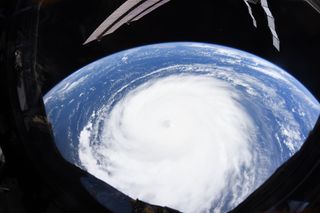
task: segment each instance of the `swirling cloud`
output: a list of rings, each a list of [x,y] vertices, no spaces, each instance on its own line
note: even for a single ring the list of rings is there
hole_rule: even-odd
[[[250,151],[251,144],[255,139],[255,129],[251,118],[246,111],[238,102],[239,96],[227,83],[211,77],[180,75],[150,81],[131,91],[120,100],[105,118],[101,144],[98,149],[94,150],[90,143],[82,143],[89,140],[87,133],[83,132],[80,138],[82,144],[80,158],[89,172],[132,197],[160,205],[169,206],[187,212],[200,212],[209,210],[213,202],[218,201],[224,189],[229,185],[240,185],[242,181],[242,172],[244,168],[253,170],[253,157]],[[229,193],[235,193],[237,197],[244,196],[235,186]],[[97,157],[106,163],[96,164]],[[244,188],[250,187],[250,181],[246,181]]]
[[[128,195],[158,205],[164,205],[187,212],[224,212],[232,209],[261,184],[285,161],[298,150],[314,125],[320,111],[320,104],[299,82],[279,67],[253,55],[238,50],[216,45],[197,43],[166,43],[134,48],[103,58],[84,67],[62,81],[44,96],[44,100],[50,121],[53,125],[56,145],[65,159]],[[83,184],[98,200],[105,195],[103,190]],[[102,202],[108,209],[108,203]]]

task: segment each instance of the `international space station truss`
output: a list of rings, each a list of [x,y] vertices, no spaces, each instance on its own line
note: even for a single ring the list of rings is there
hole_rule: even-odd
[[[100,25],[89,37],[84,43],[85,44],[95,40],[100,40],[102,37],[112,33],[124,24],[133,22],[138,20],[149,13],[171,0],[129,0],[124,3],[117,9],[104,21]]]
[[[102,22],[88,38],[83,44],[86,44],[95,40],[99,40],[103,37],[114,32],[124,24],[129,23],[136,21],[140,19],[154,10],[170,1],[171,0],[127,0],[106,19]],[[248,9],[249,15],[251,16],[254,26],[257,27],[257,23],[253,14],[250,4],[260,4],[264,11],[267,17],[268,25],[272,35],[273,45],[280,52],[280,41],[276,29],[275,24],[275,20],[269,8],[267,0],[243,0],[246,5]],[[304,0],[308,3],[316,10],[320,13],[320,5],[319,0]]]

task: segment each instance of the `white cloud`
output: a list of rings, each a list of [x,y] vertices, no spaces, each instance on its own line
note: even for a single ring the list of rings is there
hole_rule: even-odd
[[[164,205],[188,212],[195,212],[208,211],[215,200],[230,183],[233,185],[240,184],[241,178],[239,178],[242,165],[249,169],[254,169],[253,161],[250,150],[250,143],[255,140],[254,126],[250,117],[236,100],[238,96],[226,82],[209,77],[200,77],[188,76],[173,76],[147,83],[130,92],[115,106],[105,122],[103,136],[104,145],[95,150],[88,141],[88,126],[80,133],[80,148],[79,157],[86,169],[92,174],[132,197],[160,205]],[[104,156],[109,162],[96,164],[97,156]],[[238,200],[245,195],[234,188],[229,193],[235,193]],[[249,180],[242,185],[249,189],[253,187]]]

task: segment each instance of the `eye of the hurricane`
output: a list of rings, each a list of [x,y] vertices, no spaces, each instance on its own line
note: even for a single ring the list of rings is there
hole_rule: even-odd
[[[314,125],[320,111],[320,105],[312,95],[295,79],[282,69],[256,56],[234,49],[210,44],[194,43],[166,43],[135,48],[106,57],[84,67],[68,77],[52,89],[44,98],[47,114],[52,125],[57,147],[65,159],[130,197],[157,205],[170,207],[185,212],[223,212],[233,209],[268,178],[278,167],[298,150]],[[88,191],[98,199],[102,196],[112,196],[112,191],[85,186]]]

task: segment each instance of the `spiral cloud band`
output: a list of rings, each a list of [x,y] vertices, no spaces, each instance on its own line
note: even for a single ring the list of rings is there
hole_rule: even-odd
[[[53,126],[56,144],[65,159],[132,198],[158,205],[171,207],[184,212],[222,212],[229,211],[242,201],[271,175],[278,167],[298,150],[312,128],[320,112],[320,105],[309,92],[290,75],[278,67],[256,56],[237,50],[215,45],[196,43],[168,43],[141,47],[121,52],[99,60],[83,68],[71,75],[51,90],[44,99],[49,119]],[[108,201],[113,194],[89,182],[83,182],[84,186],[103,206],[118,208]]]
[[[92,151],[85,131],[81,136],[81,140],[85,140],[81,148],[80,159],[87,167],[89,172],[134,198],[138,198],[149,202],[172,207],[189,212],[204,209],[209,209],[214,198],[219,197],[229,182],[240,185],[239,181],[230,180],[230,173],[239,175],[242,166],[252,167],[252,158],[249,144],[254,138],[254,134],[248,136],[248,132],[254,133],[254,128],[250,117],[237,101],[237,94],[224,82],[209,77],[181,76],[173,76],[146,83],[131,91],[116,104],[105,121],[102,137],[103,146],[96,150],[94,155],[103,156],[107,161],[107,166],[95,164],[96,156],[90,156]]]

